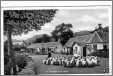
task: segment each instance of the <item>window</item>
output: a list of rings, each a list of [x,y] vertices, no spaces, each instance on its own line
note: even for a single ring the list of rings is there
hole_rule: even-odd
[[[103,49],[103,44],[97,44],[97,48],[98,50]]]
[[[76,46],[74,50],[76,51],[73,52],[77,53],[77,47]]]

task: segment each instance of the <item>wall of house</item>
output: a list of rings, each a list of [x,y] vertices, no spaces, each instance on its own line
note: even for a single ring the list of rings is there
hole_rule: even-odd
[[[94,49],[93,44],[89,44],[91,45],[88,45],[86,49],[87,55],[88,55],[94,52]]]
[[[76,43],[73,47],[73,54],[76,52],[74,52],[76,49],[77,46],[77,54],[81,56],[83,56],[83,46],[81,46],[77,44]],[[92,53],[93,52],[94,52],[93,44],[89,44],[91,45],[87,45],[86,48],[86,55],[88,55]]]
[[[107,43],[96,43],[93,45],[97,46],[93,48],[95,48],[95,50],[100,50],[109,49],[109,44]]]
[[[62,52],[60,53],[65,54],[72,55],[73,54],[73,50],[72,47],[62,47]]]
[[[43,47],[39,48],[35,48],[35,49],[34,53],[37,54],[42,54],[43,55],[48,54],[48,49],[46,48],[41,48]]]
[[[60,45],[56,45],[55,47],[55,51],[53,52],[57,53],[61,53],[62,51],[62,46]]]
[[[76,43],[73,47],[73,54],[75,54],[75,53],[81,56],[82,56],[82,46],[80,46],[77,44]]]
[[[105,49],[109,50],[109,43],[103,43],[103,49]]]
[[[68,53],[67,52],[67,47],[63,47],[62,52],[64,54]]]

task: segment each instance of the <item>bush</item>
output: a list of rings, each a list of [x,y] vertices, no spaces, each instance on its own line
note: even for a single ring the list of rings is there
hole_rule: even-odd
[[[8,41],[4,42],[4,74],[6,75],[10,75],[10,74],[11,68],[10,70],[11,66],[9,63],[9,60],[10,56],[8,54],[8,49],[7,42]],[[14,56],[16,64],[17,64],[19,69],[20,69],[24,68],[27,64],[27,56],[26,55],[22,55],[18,54],[18,56],[16,53],[16,56]],[[14,48],[13,49],[14,51]]]
[[[90,56],[96,56],[105,58],[109,58],[109,51],[96,51],[98,52],[94,52],[89,55]]]
[[[21,71],[27,64],[27,57],[26,57],[22,55],[17,55],[16,57],[15,55],[15,60],[16,64],[18,67],[19,68],[18,71]],[[5,75],[10,75],[10,67],[11,67],[9,63],[8,65],[8,61],[9,61],[7,57],[9,56],[5,56],[4,58],[5,60],[4,65],[5,63],[4,67],[4,71]]]
[[[15,61],[16,59],[16,64],[17,64],[19,68],[24,68],[27,64],[27,57],[23,55],[18,55],[14,58],[16,58]]]

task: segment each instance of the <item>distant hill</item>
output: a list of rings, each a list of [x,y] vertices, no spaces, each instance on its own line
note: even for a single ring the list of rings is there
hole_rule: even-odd
[[[31,38],[28,39],[24,41],[26,43],[24,44],[30,45],[32,43],[41,43],[48,42],[55,41],[55,39],[53,37],[46,34],[42,34],[40,35],[36,35]]]
[[[33,42],[37,39],[42,37],[44,35],[42,34],[40,35],[36,35],[28,39],[27,39],[23,41],[27,44],[29,44]]]
[[[90,31],[82,31],[78,32],[75,32],[74,36],[77,36],[86,35],[92,32]]]

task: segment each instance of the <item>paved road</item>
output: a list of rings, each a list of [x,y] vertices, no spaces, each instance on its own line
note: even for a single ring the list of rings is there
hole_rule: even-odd
[[[36,70],[38,74],[88,74],[86,73],[90,74],[88,73],[94,73],[92,74],[97,73],[95,74],[100,73],[104,73],[104,69],[107,67],[109,62],[107,61],[110,59],[105,58],[101,58],[100,66],[98,66],[91,68],[79,68],[75,67],[71,68],[67,68],[62,66],[48,65],[46,65],[42,64],[42,60],[48,56],[46,55],[34,55],[36,56],[31,56],[34,62],[33,67],[35,67],[35,72]]]

